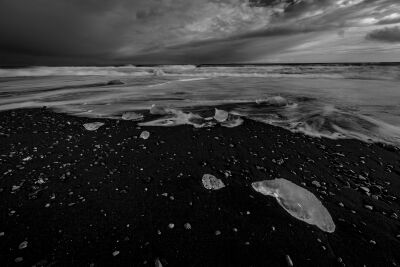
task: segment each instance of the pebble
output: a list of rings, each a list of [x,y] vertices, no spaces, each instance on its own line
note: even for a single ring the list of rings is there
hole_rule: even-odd
[[[191,228],[191,224],[190,223],[186,223],[184,226],[184,227],[186,230],[190,230]]]
[[[168,226],[168,228],[173,229],[174,228],[174,224],[172,223],[171,222]]]
[[[311,183],[317,187],[321,187],[321,185],[318,181],[314,181]]]
[[[16,257],[14,261],[16,262],[14,263],[19,263],[23,261],[23,257],[18,257],[17,258]]]
[[[112,254],[114,257],[120,254],[120,251],[114,251]]]
[[[217,236],[221,235],[221,231],[217,230],[216,232],[215,230],[215,235]]]
[[[369,205],[368,205],[363,206],[367,209],[371,210],[372,212],[373,208],[373,207]]]
[[[19,247],[17,247],[21,250],[24,249],[28,246],[28,242],[26,241],[22,241],[24,242],[20,243]]]
[[[292,261],[289,255],[286,255],[286,261],[288,266],[293,267],[294,266]]]

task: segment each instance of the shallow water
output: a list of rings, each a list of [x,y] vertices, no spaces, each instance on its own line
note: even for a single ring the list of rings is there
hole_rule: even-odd
[[[201,116],[207,119],[203,113],[207,110],[213,112],[215,107],[228,111],[236,116],[241,116],[315,136],[324,136],[330,138],[355,138],[367,141],[380,141],[400,145],[400,65],[339,65],[296,65],[222,67],[170,66],[148,67],[42,67],[18,69],[0,69],[0,110],[48,106],[58,111],[79,116],[94,117],[121,118],[123,112],[147,110],[154,104],[175,110],[160,119],[176,119],[176,114],[180,114],[179,120],[197,119],[188,123],[195,126]],[[124,84],[106,85],[109,80],[120,79]],[[203,123],[197,126],[211,126],[219,123]],[[162,126],[179,125],[168,123]]]

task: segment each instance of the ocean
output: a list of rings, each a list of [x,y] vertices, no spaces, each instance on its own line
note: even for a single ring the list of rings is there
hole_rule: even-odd
[[[145,114],[150,110],[159,117],[143,120],[142,125],[170,127],[189,123],[195,127],[239,127],[245,118],[281,127],[294,132],[299,132],[319,138],[323,137],[332,139],[353,138],[368,142],[382,142],[400,146],[400,64],[297,64],[293,65],[205,65],[201,66],[183,65],[101,67],[33,67],[0,69],[0,111],[24,108],[36,108],[45,106],[55,111],[83,117],[98,118],[133,118],[139,114]]]

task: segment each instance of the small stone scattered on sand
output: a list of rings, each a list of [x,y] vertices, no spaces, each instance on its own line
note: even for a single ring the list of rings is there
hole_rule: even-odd
[[[293,267],[294,266],[292,261],[289,255],[286,255],[286,260],[287,264],[289,267]]]
[[[20,243],[19,247],[17,247],[21,250],[24,249],[28,246],[28,242],[26,241],[22,241],[24,242]]]
[[[114,251],[112,254],[114,257],[120,254],[120,251]]]
[[[148,131],[144,131],[140,134],[140,138],[145,139],[143,140],[147,140],[150,136],[150,133]]]

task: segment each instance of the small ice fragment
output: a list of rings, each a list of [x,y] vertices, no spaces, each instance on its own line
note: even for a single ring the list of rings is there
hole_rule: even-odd
[[[168,226],[168,228],[173,229],[174,228],[174,224],[172,223],[171,222]]]
[[[272,180],[268,180],[251,183],[254,190],[264,195],[275,197],[280,206],[286,210],[292,216],[309,224],[314,225],[326,232],[333,233],[335,230],[335,225],[328,211],[317,198],[316,196],[307,190],[285,179],[276,179]]]
[[[140,138],[145,139],[143,140],[147,140],[149,138],[150,134],[148,131],[144,131],[140,134]]]
[[[144,119],[142,118],[144,118],[142,114],[137,113],[133,112],[126,112],[124,113],[123,113],[121,118],[124,120],[139,121]]]
[[[19,247],[17,247],[21,250],[24,249],[28,246],[28,242],[26,241],[22,241],[24,242],[20,243]]]
[[[16,257],[14,261],[16,262],[14,263],[19,263],[23,261],[23,257],[18,257],[17,258]]]
[[[153,104],[150,109],[150,114],[157,115],[165,115],[170,113],[168,109],[160,106],[158,106],[154,104]]]
[[[229,113],[226,111],[218,109],[215,109],[215,112],[214,119],[219,122],[224,122],[228,119]]]
[[[186,230],[190,230],[191,228],[191,224],[189,223],[185,223],[184,227]]]
[[[1,237],[5,236],[5,232],[0,232],[0,237]]]
[[[86,130],[90,131],[94,131],[98,129],[105,124],[101,122],[95,122],[93,123],[87,123],[83,125]]]
[[[204,174],[202,178],[202,181],[203,185],[206,189],[213,190],[218,190],[225,187],[224,183],[221,180],[210,174]]]

